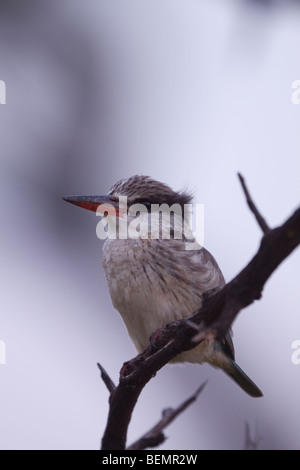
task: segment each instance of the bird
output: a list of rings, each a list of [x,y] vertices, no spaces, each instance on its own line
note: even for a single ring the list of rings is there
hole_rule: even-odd
[[[166,184],[144,175],[135,175],[126,179],[122,179],[112,186],[107,195],[69,196],[62,198],[68,202],[103,215],[99,231],[105,239],[102,249],[102,261],[113,306],[120,314],[137,351],[141,353],[147,346],[154,332],[174,321],[188,317],[202,307],[205,293],[221,288],[226,284],[221,270],[212,254],[204,247],[199,245],[193,235],[190,217],[185,217],[184,210],[191,207],[192,195],[187,190],[176,192]],[[206,363],[221,369],[249,395],[253,397],[263,397],[262,392],[236,363],[231,331],[228,331],[224,339],[220,341],[213,338],[205,339],[192,349],[179,354],[170,362],[201,364]],[[159,212],[162,205],[169,210],[168,217],[162,216]]]

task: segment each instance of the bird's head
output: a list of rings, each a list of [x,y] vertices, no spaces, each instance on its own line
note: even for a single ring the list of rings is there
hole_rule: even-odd
[[[113,185],[107,195],[68,196],[63,198],[66,201],[88,210],[96,212],[97,211],[111,213],[114,207],[117,217],[122,215],[119,208],[120,197],[127,197],[127,209],[136,204],[142,204],[150,211],[151,205],[156,204],[166,204],[171,207],[174,204],[179,204],[183,209],[185,204],[189,204],[192,199],[191,195],[186,192],[177,192],[173,190],[167,185],[151,178],[147,176],[136,175],[127,179],[123,179]]]
[[[99,215],[109,216],[101,220],[97,229],[97,233],[100,239],[114,238],[172,239],[190,240],[194,238],[190,226],[190,219],[191,213],[189,205],[192,198],[187,192],[176,192],[167,185],[146,176],[136,175],[118,182],[110,189],[109,194],[102,196],[73,196],[65,197],[64,200],[78,206],[95,212]]]

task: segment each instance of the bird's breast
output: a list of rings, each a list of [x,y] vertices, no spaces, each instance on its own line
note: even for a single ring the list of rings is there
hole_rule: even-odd
[[[180,257],[180,251],[172,253],[172,250],[160,241],[152,242],[145,240],[139,239],[135,240],[107,240],[103,247],[102,261],[105,270],[111,298],[114,306],[120,313],[126,325],[130,336],[139,352],[145,348],[149,341],[150,335],[157,329],[162,327],[171,322],[191,314],[201,306],[201,289],[195,289],[189,279],[190,275],[188,266],[185,266]]]

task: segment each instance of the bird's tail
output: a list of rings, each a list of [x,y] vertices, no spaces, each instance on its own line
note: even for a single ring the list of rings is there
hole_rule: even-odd
[[[256,385],[245,373],[236,363],[234,360],[227,358],[226,362],[222,364],[222,368],[226,374],[230,376],[246,393],[253,397],[262,397],[263,395],[262,391]]]

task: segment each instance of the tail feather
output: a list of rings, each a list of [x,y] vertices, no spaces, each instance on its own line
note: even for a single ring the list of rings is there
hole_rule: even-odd
[[[262,397],[263,395],[262,391],[256,385],[245,373],[235,362],[234,360],[228,359],[225,364],[223,362],[222,368],[226,374],[230,376],[246,393],[253,397]]]

